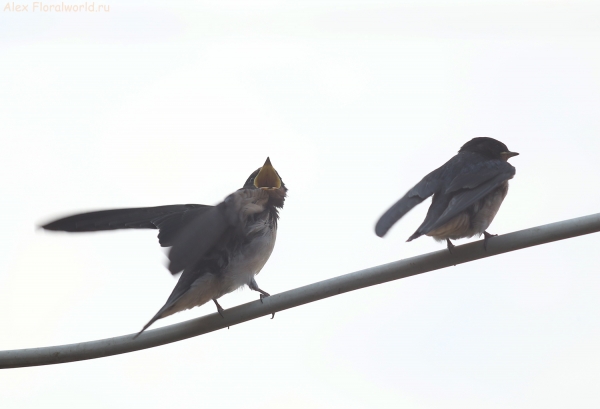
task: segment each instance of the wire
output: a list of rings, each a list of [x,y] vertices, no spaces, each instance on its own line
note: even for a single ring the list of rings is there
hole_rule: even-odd
[[[231,308],[224,311],[224,318],[215,313],[180,323],[144,332],[137,339],[133,339],[134,334],[81,343],[46,347],[0,351],[0,368],[11,368],[57,364],[104,357],[150,348],[182,340],[214,331],[284,310],[347,292],[403,278],[537,245],[570,238],[600,231],[600,213],[531,228],[491,238],[485,251],[482,240],[455,247],[452,254],[446,249],[374,267],[311,284],[264,298],[262,302],[258,300]]]

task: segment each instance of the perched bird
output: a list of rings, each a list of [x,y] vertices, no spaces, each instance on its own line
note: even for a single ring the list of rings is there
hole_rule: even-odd
[[[258,287],[255,277],[267,262],[275,245],[278,219],[278,209],[283,207],[287,190],[279,175],[267,157],[265,164],[251,174],[242,188],[226,197],[224,201],[215,206],[193,204],[108,210],[79,214],[57,220],[42,226],[45,229],[72,232],[81,232],[133,228],[159,229],[158,239],[161,246],[171,247],[168,254],[169,262],[168,269],[173,274],[182,273],[173,291],[164,305],[136,336],[140,334],[157,320],[187,309],[202,305],[213,299],[219,313],[223,316],[223,309],[216,299],[245,285],[260,293],[260,299],[270,295]]]
[[[448,249],[451,253],[454,246],[450,239],[467,238],[484,233],[484,246],[487,250],[487,240],[493,236],[486,231],[494,218],[508,191],[508,182],[515,174],[515,168],[506,161],[519,153],[509,151],[505,144],[492,138],[480,137],[471,140],[463,145],[457,154],[442,166],[426,176],[387,211],[383,215],[376,224],[375,231],[379,237],[383,237],[391,227],[396,222],[415,206],[433,194],[433,198],[424,222],[407,241],[411,241],[423,235],[430,236],[439,241],[446,240]]]

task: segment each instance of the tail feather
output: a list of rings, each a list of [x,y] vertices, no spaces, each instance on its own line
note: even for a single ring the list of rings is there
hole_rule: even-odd
[[[134,339],[135,339],[140,335],[147,329],[155,322],[160,319],[172,314],[167,314],[163,316],[163,313],[174,304],[167,302],[155,315],[147,324],[145,324],[141,331],[136,334],[133,338]]]
[[[156,314],[142,329],[142,330],[137,333],[133,338],[134,340],[138,337],[147,329],[156,321],[159,319],[160,319],[159,314]]]
[[[409,242],[421,236],[423,234],[418,231],[420,230],[418,230],[410,236],[407,240],[407,242]]]

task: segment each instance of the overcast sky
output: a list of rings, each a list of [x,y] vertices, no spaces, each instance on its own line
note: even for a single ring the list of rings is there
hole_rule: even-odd
[[[177,281],[164,268],[166,257],[152,230],[73,234],[45,232],[35,226],[60,216],[88,210],[185,203],[215,204],[242,185],[250,173],[270,157],[289,189],[273,255],[257,279],[261,287],[272,294],[360,269],[445,248],[428,237],[405,243],[425,215],[429,201],[412,211],[381,240],[372,231],[377,218],[422,177],[448,160],[468,139],[481,136],[497,138],[522,155],[510,160],[517,170],[506,200],[488,231],[500,234],[600,211],[600,6],[598,2],[490,1],[284,1],[96,2],[110,6],[110,12],[50,12],[30,11],[0,13],[0,118],[1,146],[0,349],[17,349],[87,341],[138,332],[163,304]],[[591,235],[502,255],[334,297],[192,339],[139,352],[78,363],[0,371],[0,394],[3,408],[368,408],[600,408],[600,312],[599,235]],[[158,321],[154,328],[215,312],[213,303]],[[220,298],[224,309],[256,299],[258,294],[247,289]]]

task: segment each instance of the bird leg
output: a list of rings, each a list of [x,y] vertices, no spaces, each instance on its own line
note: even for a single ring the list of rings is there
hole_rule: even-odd
[[[492,237],[499,236],[496,234],[491,234],[486,231],[483,232],[484,236],[484,248],[487,252],[487,246],[488,240]]]
[[[450,253],[453,254],[453,250],[455,246],[450,240],[450,239],[447,238],[446,240],[447,242],[447,247]]]
[[[217,299],[213,299],[214,302],[217,308],[218,312],[221,316],[223,318],[225,318],[223,314],[224,309],[223,309],[217,301]]]
[[[263,290],[259,288],[257,283],[253,277],[252,279],[248,286],[252,290],[256,291],[260,293],[260,299],[261,303],[263,302],[263,298],[269,297],[271,295],[270,294]],[[272,320],[274,317],[275,313],[272,313]]]
[[[270,294],[263,290],[259,288],[257,283],[253,277],[252,279],[248,286],[249,286],[250,289],[256,291],[260,293],[260,295],[261,303],[263,298],[270,296]]]

